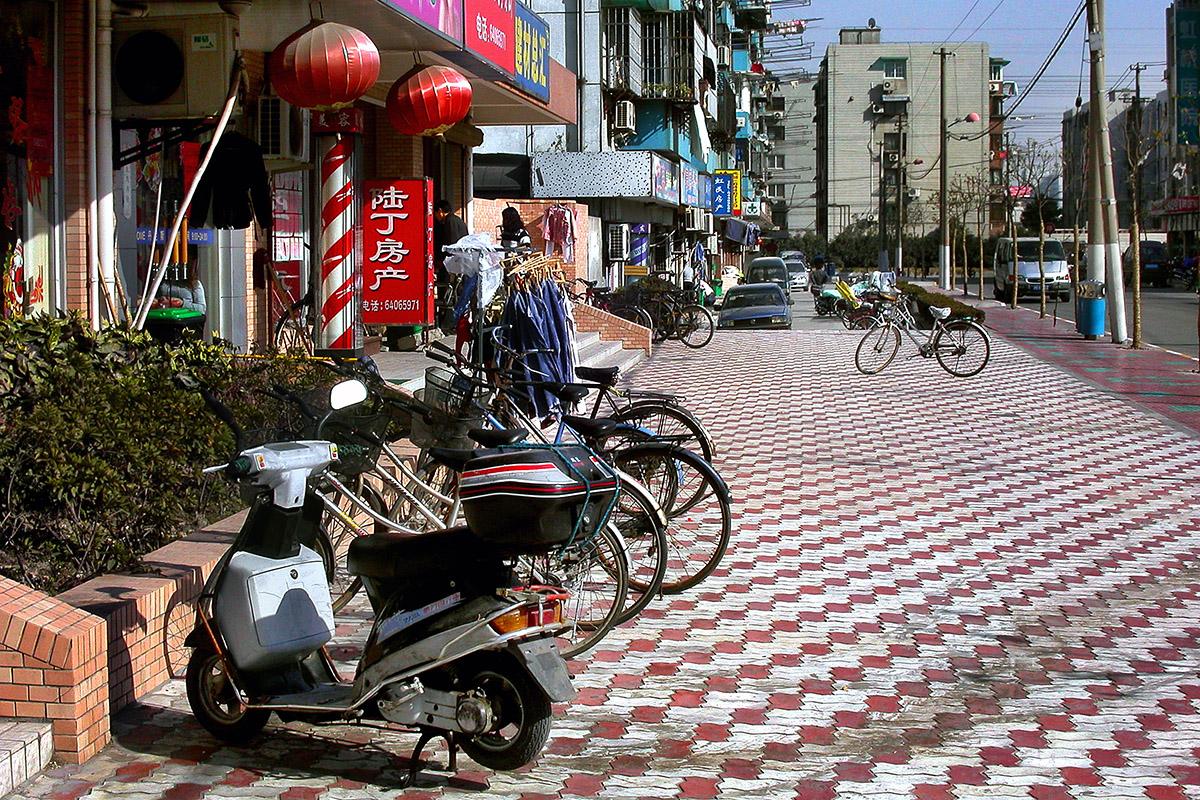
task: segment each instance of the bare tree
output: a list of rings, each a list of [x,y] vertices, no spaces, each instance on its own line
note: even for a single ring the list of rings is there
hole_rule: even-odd
[[[1154,151],[1156,145],[1163,135],[1162,131],[1150,132],[1144,131],[1142,101],[1140,93],[1140,68],[1138,74],[1138,93],[1133,97],[1130,111],[1126,113],[1123,133],[1125,156],[1129,172],[1129,188],[1131,216],[1130,233],[1132,263],[1131,267],[1132,307],[1133,322],[1131,348],[1138,349],[1142,347],[1142,313],[1141,249],[1140,244],[1144,203],[1142,169]]]
[[[1047,144],[1029,140],[1024,144],[1009,150],[1011,176],[1016,185],[1022,188],[1026,187],[1036,203],[1041,196],[1040,188],[1055,175],[1060,163],[1059,150]],[[1045,227],[1040,210],[1036,217],[1039,243],[1038,257],[1040,292],[1039,315],[1044,318],[1047,312],[1047,297],[1045,283],[1045,261],[1044,257]]]

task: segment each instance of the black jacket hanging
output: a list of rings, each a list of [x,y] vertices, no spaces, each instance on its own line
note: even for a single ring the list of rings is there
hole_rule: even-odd
[[[189,215],[189,222],[192,227],[202,227],[209,218],[210,200],[212,208],[211,219],[213,228],[247,229],[255,217],[262,228],[270,229],[273,224],[272,204],[268,176],[260,145],[233,130],[222,135],[212,159],[197,188]],[[201,153],[201,159],[207,148],[206,144]]]

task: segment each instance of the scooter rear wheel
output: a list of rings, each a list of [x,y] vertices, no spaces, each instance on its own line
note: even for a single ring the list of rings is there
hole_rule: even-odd
[[[459,741],[462,748],[476,763],[494,770],[514,770],[530,762],[540,754],[548,739],[551,727],[551,704],[548,697],[516,660],[507,654],[494,652],[481,654],[462,675],[460,687],[463,691],[477,690],[486,696],[496,718],[491,731]]]
[[[240,701],[227,673],[224,662],[216,652],[207,648],[197,648],[193,652],[187,666],[186,677],[187,694],[193,713],[204,728],[219,739],[233,743],[244,743],[258,734],[266,724],[270,715],[270,710],[248,708]]]

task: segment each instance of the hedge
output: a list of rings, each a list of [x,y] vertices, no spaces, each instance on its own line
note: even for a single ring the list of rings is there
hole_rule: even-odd
[[[95,332],[76,314],[61,319],[41,316],[0,320],[0,518],[0,574],[53,594],[99,573],[136,569],[139,557],[174,538],[235,511],[242,505],[227,483],[202,477],[201,468],[227,460],[232,451],[232,436],[195,393],[179,388],[174,379],[179,373],[189,373],[224,399],[245,427],[266,427],[281,413],[277,403],[256,391],[277,382],[307,388],[330,380],[332,374],[308,361],[285,358],[236,359],[221,348],[191,339],[169,349],[143,333],[114,327]]]
[[[920,315],[926,323],[932,325],[932,319],[927,312],[928,306],[950,307],[952,317],[973,319],[982,324],[986,316],[984,310],[961,302],[949,296],[929,290],[916,284],[902,281],[897,283],[897,288],[907,294],[912,295]]]

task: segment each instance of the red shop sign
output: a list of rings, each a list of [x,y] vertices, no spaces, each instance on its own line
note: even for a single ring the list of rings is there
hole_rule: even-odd
[[[465,44],[467,49],[495,64],[509,75],[515,74],[516,66],[515,33],[515,0],[465,0]]]
[[[433,324],[435,286],[433,267],[432,181],[427,179],[398,179],[364,181],[363,224],[363,324],[405,325]]]

